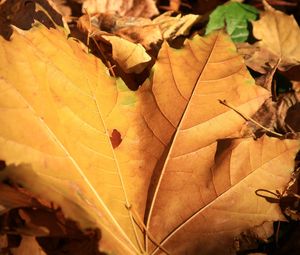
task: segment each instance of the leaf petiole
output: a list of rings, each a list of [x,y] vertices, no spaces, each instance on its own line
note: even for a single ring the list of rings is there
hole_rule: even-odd
[[[170,255],[170,252],[169,252],[157,242],[153,236],[149,231],[144,223],[136,211],[133,207],[132,205],[126,206],[128,205],[125,205],[126,209],[128,209],[132,214],[134,219],[139,226],[140,227],[145,231],[146,235],[149,239],[150,240],[160,249],[168,255]]]
[[[219,98],[219,102],[224,105],[231,109],[237,113],[243,118],[247,121],[250,121],[261,128],[268,132],[273,134],[274,135],[281,137],[283,137],[283,134],[281,134],[270,129],[265,127],[250,117],[247,116],[242,113],[233,106],[230,104],[225,101],[227,100],[220,100]]]

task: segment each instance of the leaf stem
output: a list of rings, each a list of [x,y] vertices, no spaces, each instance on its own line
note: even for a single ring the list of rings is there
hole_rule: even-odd
[[[247,121],[250,121],[261,128],[268,132],[273,134],[274,135],[281,137],[283,137],[283,135],[270,129],[265,127],[250,117],[247,116],[242,113],[233,106],[230,104],[225,101],[227,100],[220,100],[219,98],[219,102],[229,108],[236,112],[238,114]]]
[[[130,206],[126,207],[128,210],[132,212],[133,216],[137,223],[138,224],[140,224],[140,226],[145,232],[147,237],[160,249],[168,255],[170,255],[170,252],[169,252],[157,242],[144,223],[137,212],[133,207],[131,204]]]

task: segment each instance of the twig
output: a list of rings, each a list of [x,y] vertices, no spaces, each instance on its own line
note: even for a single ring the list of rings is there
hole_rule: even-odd
[[[93,32],[91,32],[92,30],[91,16],[90,15],[86,9],[84,9],[84,10],[88,17],[89,27],[88,32],[86,45],[89,47],[90,43],[90,39],[91,37],[96,46],[99,52],[104,60],[112,75],[112,76],[116,78],[116,75],[113,69],[115,66],[116,65],[111,65],[110,61],[108,60],[103,52],[103,50],[99,44],[98,43],[94,36]]]
[[[297,3],[288,2],[284,1],[276,0],[267,0],[267,1],[270,5],[277,6],[290,6],[294,7],[297,6]]]
[[[103,50],[99,44],[98,43],[96,39],[92,36],[91,38],[92,38],[97,48],[105,61],[107,66],[109,70],[113,76],[114,77],[116,78],[116,75],[113,69],[115,66],[116,65],[111,65],[110,61],[108,60],[107,59],[104,54],[103,51]]]
[[[226,100],[220,100],[219,98],[219,102],[224,105],[236,112],[238,114],[247,121],[250,121],[261,128],[268,132],[273,134],[274,135],[281,137],[283,137],[283,135],[274,131],[273,131],[270,129],[265,127],[250,117],[247,116],[243,114],[233,106],[226,102]]]

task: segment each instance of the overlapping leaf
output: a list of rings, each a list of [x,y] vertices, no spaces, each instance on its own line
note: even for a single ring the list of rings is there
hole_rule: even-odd
[[[112,46],[112,56],[117,62],[125,72],[132,73],[130,72],[138,73],[142,72],[144,70],[151,58],[147,53],[144,47],[140,44],[136,44],[116,36],[103,36],[103,38],[110,42]]]
[[[241,145],[229,146],[233,141],[223,142],[219,141],[234,134],[241,126],[244,120],[238,115],[219,104],[218,99],[225,99],[235,105],[239,110],[247,115],[253,114],[269,93],[254,84],[240,57],[236,52],[232,43],[224,33],[218,32],[206,38],[195,37],[192,41],[187,41],[184,48],[179,50],[172,49],[165,44],[159,55],[150,87],[154,94],[151,108],[144,107],[146,121],[161,142],[167,144],[165,154],[155,169],[149,194],[146,214],[149,231],[173,254],[231,254],[230,244],[235,234],[251,225],[259,225],[268,219],[272,220],[282,218],[278,208],[269,206],[266,202],[258,200],[254,192],[255,188],[264,187],[275,189],[287,182],[293,165],[293,155],[299,146],[298,142],[277,142],[282,149],[270,151],[265,148],[278,141],[266,138],[259,141],[242,140]],[[291,160],[279,167],[282,172],[274,182],[266,183],[274,173],[264,173],[266,164],[271,164],[273,158],[286,156]],[[257,203],[268,212],[257,218]],[[234,222],[238,214],[241,218],[253,219],[250,224],[239,220]],[[266,158],[262,158],[262,152],[268,151]],[[252,172],[256,173],[247,177]]]

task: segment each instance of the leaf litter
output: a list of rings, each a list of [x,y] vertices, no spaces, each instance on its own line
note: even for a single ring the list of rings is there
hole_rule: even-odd
[[[206,36],[194,35],[197,31],[202,35],[206,17],[190,14],[184,15],[167,12],[160,15],[151,1],[96,1],[68,1],[69,11],[60,15],[62,1],[30,1],[32,9],[27,27],[19,20],[15,22],[10,15],[20,15],[27,7],[16,2],[0,1],[0,11],[5,14],[1,22],[2,33],[0,54],[1,116],[0,158],[2,163],[0,175],[1,250],[18,254],[51,254],[63,251],[67,254],[174,254],[234,254],[252,250],[263,252],[258,247],[271,247],[270,236],[274,239],[274,248],[280,241],[280,228],[273,229],[273,222],[299,220],[298,169],[295,159],[299,146],[296,108],[299,103],[297,76],[293,76],[290,89],[279,91],[277,72],[285,72],[299,64],[296,44],[287,45],[283,39],[278,47],[270,40],[263,25],[271,26],[275,22],[293,27],[296,38],[299,29],[293,18],[275,10],[266,3],[259,19],[253,23],[253,36],[261,41],[243,46],[237,44],[238,51],[228,35],[235,36],[230,31],[240,31],[240,16],[231,15],[229,35],[222,31],[215,31]],[[225,4],[229,14],[238,5],[253,13],[249,20],[256,18],[257,11],[251,6],[238,3]],[[193,5],[172,1],[170,9],[180,11]],[[263,75],[256,85],[246,66]],[[248,35],[252,33],[247,25],[241,29]],[[52,25],[37,17],[35,13],[50,20]],[[73,16],[80,6],[85,13]],[[223,14],[215,12],[213,16],[221,20]],[[278,26],[278,37],[286,33]],[[184,41],[183,45],[172,48],[180,40]],[[129,90],[133,83],[136,91]],[[255,54],[263,50],[266,54]]]

